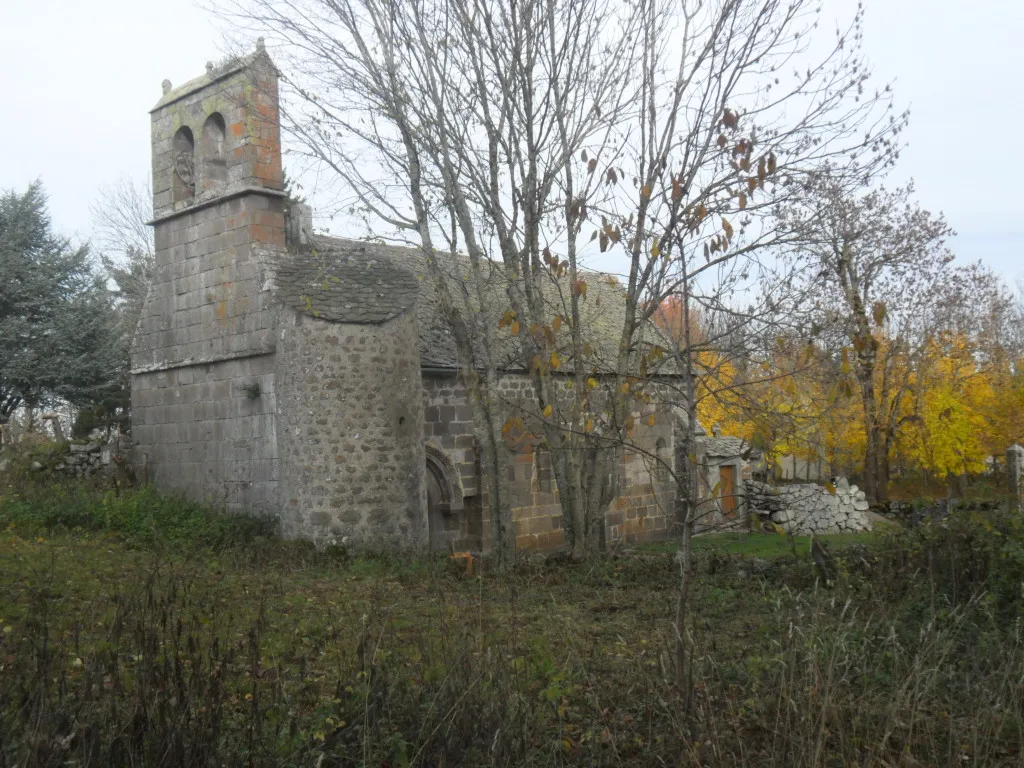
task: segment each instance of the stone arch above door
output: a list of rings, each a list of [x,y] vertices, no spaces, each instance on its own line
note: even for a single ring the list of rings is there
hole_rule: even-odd
[[[427,469],[433,476],[440,494],[440,502],[442,510],[446,512],[460,512],[464,506],[464,491],[459,470],[443,450],[428,444],[425,448]]]

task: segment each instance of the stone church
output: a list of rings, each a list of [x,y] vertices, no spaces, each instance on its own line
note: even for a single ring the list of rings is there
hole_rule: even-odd
[[[422,550],[454,547],[487,550],[490,538],[489,510],[481,479],[479,447],[474,437],[474,406],[461,377],[452,337],[437,305],[420,251],[313,235],[306,206],[290,205],[284,189],[275,68],[260,43],[254,55],[229,61],[178,88],[165,81],[163,96],[152,111],[152,171],[156,261],[155,274],[132,350],[132,435],[136,467],[152,484],[227,508],[280,516],[284,536],[342,543],[356,548]],[[629,542],[665,536],[673,519],[674,488],[669,472],[655,468],[645,456],[621,452],[615,462],[619,493],[606,514],[605,541]],[[509,466],[517,549],[554,549],[566,542],[547,449],[528,440],[514,445]],[[587,302],[587,325],[599,333],[623,307],[619,288],[596,281]],[[648,452],[672,460],[675,419],[667,411],[644,417],[641,437]],[[506,397],[530,402],[530,381],[523,368],[510,359],[503,381]]]

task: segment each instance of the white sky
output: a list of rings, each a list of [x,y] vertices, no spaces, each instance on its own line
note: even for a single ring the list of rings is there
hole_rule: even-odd
[[[39,177],[49,191],[53,221],[59,231],[85,239],[90,235],[89,206],[100,188],[125,175],[141,181],[149,172],[149,110],[159,98],[164,77],[176,85],[203,73],[206,60],[221,58],[221,35],[213,18],[189,0],[0,0],[0,147],[4,148],[0,172],[0,188],[22,189]],[[1019,0],[866,0],[865,49],[878,79],[894,81],[898,105],[911,105],[909,144],[892,181],[916,180],[918,200],[927,208],[943,211],[959,235],[952,245],[962,260],[983,260],[1013,282],[1024,278],[1024,206],[1017,169],[1024,93],[1019,74],[1024,71],[1024,3]],[[823,34],[830,35],[835,19],[850,19],[857,0],[825,0]]]

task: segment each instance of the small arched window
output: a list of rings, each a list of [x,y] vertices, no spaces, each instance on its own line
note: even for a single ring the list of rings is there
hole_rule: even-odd
[[[193,197],[195,193],[195,175],[194,148],[195,144],[192,132],[187,126],[182,126],[175,134],[172,144],[172,202],[187,200]]]
[[[214,112],[207,119],[203,126],[202,145],[202,191],[207,191],[218,188],[226,182],[227,176],[227,168],[225,147],[226,133],[226,127],[224,119],[220,113]]]

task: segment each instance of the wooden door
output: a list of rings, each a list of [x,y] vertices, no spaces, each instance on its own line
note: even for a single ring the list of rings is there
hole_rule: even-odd
[[[735,516],[737,507],[736,484],[736,467],[732,465],[727,465],[719,467],[720,475],[719,492],[720,506],[722,511],[725,516],[730,518]]]

